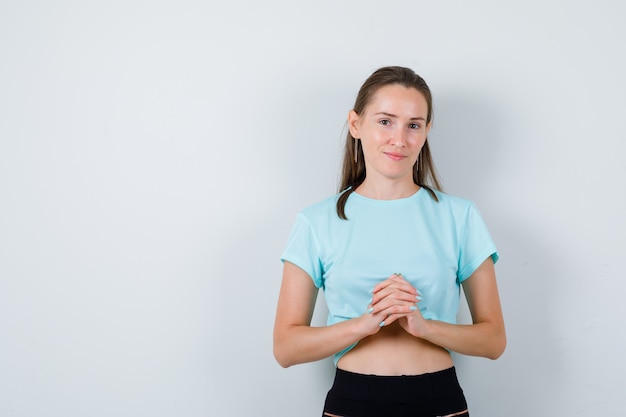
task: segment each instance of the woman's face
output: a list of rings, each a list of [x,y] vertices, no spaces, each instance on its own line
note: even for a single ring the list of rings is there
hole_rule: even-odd
[[[352,110],[349,115],[348,119],[350,131],[353,137],[360,139],[365,160],[366,176],[370,180],[373,176],[391,179],[406,179],[413,182],[413,167],[425,142],[431,125],[426,122],[428,114],[428,104],[422,93],[413,88],[407,88],[397,83],[379,88],[360,116]]]

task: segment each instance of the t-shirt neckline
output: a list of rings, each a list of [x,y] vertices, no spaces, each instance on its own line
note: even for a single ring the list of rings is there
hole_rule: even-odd
[[[400,203],[407,202],[418,197],[422,194],[424,187],[420,187],[416,192],[406,197],[395,199],[386,200],[367,197],[355,191],[352,192],[352,195],[360,200],[376,204],[396,204]]]

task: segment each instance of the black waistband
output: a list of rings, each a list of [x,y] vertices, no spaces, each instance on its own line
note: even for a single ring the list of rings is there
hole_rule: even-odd
[[[416,401],[422,401],[432,399],[435,393],[443,391],[460,390],[455,368],[453,367],[440,371],[417,375],[389,376],[369,375],[350,372],[337,368],[335,378],[331,391],[342,397],[362,401],[370,401],[376,398],[409,402]]]

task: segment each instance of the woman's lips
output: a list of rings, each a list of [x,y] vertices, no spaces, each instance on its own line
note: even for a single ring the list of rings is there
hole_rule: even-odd
[[[395,161],[398,161],[403,159],[407,157],[406,156],[402,154],[391,152],[385,152],[386,155],[391,159]]]

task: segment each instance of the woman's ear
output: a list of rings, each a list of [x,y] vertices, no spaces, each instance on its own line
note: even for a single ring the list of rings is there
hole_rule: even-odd
[[[349,114],[348,115],[348,126],[350,133],[351,134],[353,138],[360,138],[359,129],[360,118],[358,114],[353,110],[350,110]]]

